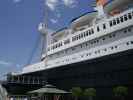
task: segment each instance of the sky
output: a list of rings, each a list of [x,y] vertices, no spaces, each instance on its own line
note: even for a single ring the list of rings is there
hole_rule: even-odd
[[[21,70],[27,63],[31,57],[32,53],[33,55],[31,62],[32,63],[34,63],[38,61],[40,57],[40,44],[39,40],[40,34],[37,29],[38,28],[38,24],[43,21],[45,16],[43,16],[45,12],[44,8],[46,7],[47,8],[48,16],[48,26],[49,30],[56,31],[64,27],[69,27],[71,20],[85,13],[93,10],[93,8],[89,6],[96,0],[0,0],[0,79],[7,73],[9,72]],[[33,53],[33,48],[35,48],[35,49]]]

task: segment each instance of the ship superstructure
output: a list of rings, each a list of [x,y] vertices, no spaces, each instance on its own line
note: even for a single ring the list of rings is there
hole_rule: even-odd
[[[42,60],[40,63],[33,65],[28,66],[24,68],[22,73],[36,72],[36,71],[59,67],[70,64],[85,61],[90,60],[104,56],[109,55],[128,50],[133,48],[133,37],[132,33],[133,27],[133,1],[131,0],[115,0],[111,2],[114,3],[113,8],[110,8],[110,4],[105,5],[98,5],[97,8],[101,8],[101,11],[97,10],[99,11],[90,12],[78,18],[73,20],[71,24],[71,28],[64,28],[56,32],[52,35],[52,39],[50,44],[47,45],[47,54],[43,54],[42,56]],[[41,30],[45,30],[45,25],[41,24],[40,28]],[[105,6],[103,9],[101,7]],[[129,4],[130,5],[125,5],[125,4]]]

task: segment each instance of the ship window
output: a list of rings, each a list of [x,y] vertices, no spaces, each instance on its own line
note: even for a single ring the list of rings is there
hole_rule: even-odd
[[[86,43],[86,46],[88,46],[88,43]]]
[[[91,30],[92,34],[94,34],[94,30],[92,28]]]
[[[84,32],[83,35],[84,38],[86,36],[86,32]]]
[[[48,51],[50,51],[50,48],[48,48]]]
[[[93,42],[90,43],[93,44]]]
[[[129,27],[128,32],[131,32],[131,29]]]
[[[73,52],[75,49],[75,47],[73,47],[72,50]]]
[[[102,39],[105,40],[105,38]]]
[[[106,24],[103,24],[103,29],[106,29]]]
[[[91,53],[88,54],[91,55]]]
[[[131,41],[131,44],[133,44],[133,41]]]
[[[99,26],[97,26],[97,32],[101,31],[100,30]]]
[[[114,47],[117,48],[117,46]]]
[[[79,39],[77,35],[76,37],[77,41]]]
[[[75,35],[73,38],[72,36],[72,41],[75,41],[76,39]]]
[[[127,21],[128,20],[127,15],[124,15],[124,20]]]
[[[89,35],[91,35],[91,31],[89,29]]]
[[[127,33],[127,30],[124,30],[124,33]]]
[[[128,13],[128,18],[131,19],[132,19],[132,17],[131,13]]]
[[[82,44],[81,47],[82,49]]]
[[[104,50],[105,51],[107,51],[106,47]]]
[[[98,50],[98,53],[100,53],[100,50]]]
[[[87,52],[86,56],[90,55],[88,54]]]
[[[112,51],[114,48],[115,47],[111,47]]]
[[[70,40],[68,39],[64,41],[64,44],[69,44],[70,42]]]
[[[86,36],[88,36],[88,30],[86,33]]]
[[[117,18],[117,24],[121,23],[120,22],[119,18]]]
[[[110,26],[112,26],[113,25],[111,20],[110,22]]]
[[[83,38],[83,32],[81,35],[81,38]]]
[[[109,38],[112,38],[112,35],[110,35]]]
[[[97,41],[94,41],[95,44]]]
[[[116,20],[113,20],[113,25],[116,25]]]
[[[117,35],[114,34],[111,36],[115,37]]]
[[[124,21],[123,17],[120,17],[120,21],[123,22]]]
[[[80,33],[78,38],[80,39],[81,38]]]
[[[128,45],[129,45],[129,42],[125,43]]]

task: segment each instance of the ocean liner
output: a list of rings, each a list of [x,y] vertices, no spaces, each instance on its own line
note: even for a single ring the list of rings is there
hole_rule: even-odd
[[[45,23],[41,23],[39,26],[39,32],[41,32],[45,38],[46,42],[46,51],[42,56],[41,62],[27,66],[23,68],[22,72],[16,74],[12,74],[12,77],[8,77],[7,81],[10,83],[14,83],[14,80],[18,80],[15,82],[20,82],[21,86],[26,87],[27,84],[32,84],[29,82],[34,82],[34,88],[38,86],[43,80],[58,87],[65,90],[69,90],[73,87],[79,87],[84,88],[93,87],[97,89],[97,94],[98,98],[111,97],[112,95],[112,89],[114,86],[123,85],[129,87],[129,96],[133,96],[131,94],[133,90],[133,77],[132,79],[133,73],[133,0],[113,0],[108,2],[105,0],[97,0],[95,10],[87,13],[79,17],[72,20],[69,28],[64,28],[52,34],[52,37],[49,41],[48,34]],[[27,89],[28,92],[28,88]]]

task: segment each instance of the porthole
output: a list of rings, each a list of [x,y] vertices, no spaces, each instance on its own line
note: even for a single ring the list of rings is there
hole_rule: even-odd
[[[128,45],[129,45],[129,42],[125,43]]]
[[[129,27],[128,32],[131,32],[131,29]]]
[[[127,30],[124,30],[124,33],[127,33]]]
[[[114,48],[115,47],[111,47],[112,51]]]
[[[117,46],[114,47],[117,48]]]
[[[117,35],[114,34],[111,36],[115,37]]]
[[[105,40],[105,38],[102,39]]]
[[[112,35],[110,35],[109,38],[112,38]]]
[[[104,50],[105,51],[107,51],[106,47]]]

